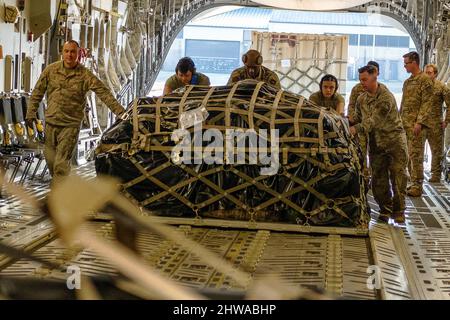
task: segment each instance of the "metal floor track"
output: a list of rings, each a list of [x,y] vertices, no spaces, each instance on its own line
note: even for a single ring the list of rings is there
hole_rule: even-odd
[[[186,286],[197,288],[213,288],[225,290],[246,290],[256,281],[269,275],[275,276],[284,284],[295,287],[299,285],[324,289],[332,296],[353,299],[450,299],[450,187],[443,184],[426,184],[425,195],[418,199],[407,198],[407,225],[381,224],[372,219],[368,237],[356,237],[348,235],[318,235],[258,230],[243,230],[179,225],[173,227],[235,265],[247,271],[249,275],[248,282],[237,284],[193,255],[172,242],[150,233],[140,233],[138,237],[138,247],[145,260],[170,278]],[[36,256],[54,262],[60,268],[51,270],[38,263],[25,260],[13,260],[5,256],[0,256],[0,276],[9,276],[65,279],[67,266],[78,265],[85,275],[116,274],[115,267],[89,250],[67,249],[57,237],[49,220],[30,210],[13,197],[0,198],[0,241],[31,252]],[[109,221],[97,221],[88,223],[101,237],[114,238],[114,223]],[[76,173],[90,179],[95,177],[95,171],[91,163],[76,169]],[[43,196],[47,190],[46,184],[35,184],[26,186],[38,197]],[[376,218],[376,206],[370,197],[373,214]],[[369,275],[372,280],[373,287],[368,286]]]

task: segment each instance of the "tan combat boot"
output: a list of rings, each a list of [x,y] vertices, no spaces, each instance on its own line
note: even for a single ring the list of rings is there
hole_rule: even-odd
[[[421,186],[413,185],[407,191],[407,195],[411,197],[419,197],[421,196],[423,191]]]
[[[441,175],[432,175],[432,177],[427,181],[430,183],[439,183],[441,181],[440,176]]]
[[[392,217],[397,224],[404,224],[405,222],[405,215],[403,211],[397,211],[393,213]]]
[[[380,212],[379,217],[378,215],[378,220],[381,222],[388,223],[391,215],[387,212]]]

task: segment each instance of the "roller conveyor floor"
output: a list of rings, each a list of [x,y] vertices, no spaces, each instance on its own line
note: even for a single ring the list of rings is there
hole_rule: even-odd
[[[353,299],[450,299],[450,186],[446,184],[425,184],[423,197],[418,199],[407,198],[407,225],[381,224],[372,218],[368,237],[360,237],[331,234],[316,235],[258,230],[242,230],[180,225],[173,227],[248,272],[249,276],[247,283],[235,283],[175,244],[154,234],[141,232],[138,237],[139,250],[146,261],[172,279],[186,286],[198,288],[213,288],[234,291],[245,291],[257,280],[269,274],[277,276],[280,281],[290,286],[302,285],[326,290],[331,296]],[[25,260],[15,260],[4,255],[0,257],[0,276],[29,277],[63,279],[67,277],[66,268],[71,265],[78,265],[85,275],[118,274],[111,264],[88,249],[67,249],[57,237],[51,222],[45,217],[31,210],[13,197],[0,198],[0,241],[57,264],[60,268],[50,269],[38,263]],[[95,228],[98,235],[108,238],[114,238],[114,223],[105,218],[90,221],[90,226]],[[26,188],[37,197],[43,197],[49,188],[47,183],[27,183]],[[95,178],[93,162],[76,169],[76,173],[89,179]],[[367,281],[370,275],[377,277],[376,288],[368,289]],[[373,216],[377,216],[375,201],[370,197]]]

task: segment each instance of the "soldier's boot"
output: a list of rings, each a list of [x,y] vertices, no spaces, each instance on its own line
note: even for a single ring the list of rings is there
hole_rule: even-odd
[[[438,174],[432,174],[432,177],[427,181],[430,183],[439,183],[441,180],[441,175],[440,173]]]
[[[411,197],[418,197],[422,196],[422,191],[423,193],[422,187],[417,185],[412,185],[407,191],[407,195]]]
[[[406,219],[405,220],[405,216],[404,211],[395,211],[392,216],[393,220],[394,218],[395,223],[400,224],[404,224]]]
[[[381,222],[388,223],[391,215],[390,214],[389,212],[383,211],[379,213],[378,220]]]
[[[393,211],[392,210],[392,203],[390,203],[386,205],[380,205],[380,212],[378,218],[379,221],[386,223],[388,223]]]

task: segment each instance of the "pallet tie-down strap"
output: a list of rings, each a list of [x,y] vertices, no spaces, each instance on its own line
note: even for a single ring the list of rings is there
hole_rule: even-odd
[[[206,108],[208,102],[211,96],[214,92],[215,91],[215,87],[211,87],[208,91],[208,92],[203,100],[201,104],[201,109]]]
[[[156,107],[156,111],[155,128],[155,133],[160,133],[161,125],[161,105],[163,98],[163,96],[162,96],[157,99]]]
[[[192,209],[193,205],[188,199],[171,190],[171,188],[159,180],[149,174],[141,164],[133,157],[131,157],[130,160],[140,172],[143,175],[150,181],[162,189],[166,191],[171,195],[176,198],[180,201],[187,206]]]
[[[146,175],[141,175],[132,180],[122,184],[122,188],[127,189],[132,187],[147,179]],[[171,166],[170,162],[167,162],[153,169],[149,172],[148,171],[148,175],[153,176],[167,168]],[[131,162],[134,164],[134,163],[132,160]],[[134,161],[138,161],[136,160],[134,159]]]
[[[280,147],[280,153],[283,153],[299,155],[324,154],[319,148],[290,148],[292,147],[284,148]],[[152,151],[169,152],[173,151],[173,146],[158,146],[147,144],[143,150],[143,151],[148,152]],[[328,171],[337,169],[344,168],[345,164],[344,163],[340,163],[333,165],[328,165],[317,161],[314,164],[319,167]],[[273,149],[270,147],[246,147],[244,152],[263,152],[270,153]],[[330,153],[338,155],[347,155],[349,154],[346,149],[340,148],[328,148],[326,153]],[[195,147],[190,151],[195,151],[202,152],[206,150],[211,151],[211,146],[197,148]],[[212,147],[216,151],[225,153],[225,147]],[[234,152],[236,155],[238,148],[234,146]],[[244,149],[239,148],[239,151]],[[209,129],[207,127],[203,129]],[[149,135],[153,137],[155,135]]]
[[[332,174],[326,174],[317,176],[308,182],[306,182],[286,172],[282,173],[289,179],[291,179],[299,185],[299,186],[293,189],[282,194],[277,193],[271,189],[263,185],[257,185],[258,188],[271,194],[275,198],[269,200],[265,203],[261,204],[255,209],[260,210],[265,208],[277,202],[281,201],[285,203],[295,210],[307,215],[308,213],[295,204],[291,206],[292,202],[286,198],[292,196],[295,194],[304,190],[309,192],[314,195],[317,199],[321,201],[329,208],[329,199],[324,195],[318,192],[310,186],[331,175]],[[336,206],[332,208],[339,214],[345,218],[349,219],[347,215],[341,210]],[[240,176],[247,181],[251,178],[242,173]],[[351,198],[344,198],[347,202],[351,200]]]
[[[189,97],[190,92],[192,91],[195,86],[191,85],[189,86],[188,86],[183,95],[179,105],[179,111],[178,116],[182,116],[181,115],[184,111],[184,106],[188,97]]]
[[[261,87],[264,85],[264,82],[259,82],[256,86],[253,93],[250,103],[248,111],[248,119],[249,129],[254,129],[254,118],[253,118],[255,106],[256,101],[260,92]]]
[[[235,93],[237,89],[242,82],[243,81],[238,81],[238,82],[234,84],[227,97],[225,103],[225,125],[226,127],[230,127],[231,125],[231,110],[232,106],[231,103]]]
[[[192,177],[183,181],[178,183],[175,185],[171,187],[171,191],[175,192],[179,189],[189,185],[199,180],[200,179],[196,176],[192,176]],[[169,195],[170,195],[169,191],[164,191],[154,196],[141,201],[141,206],[145,206],[165,197]],[[209,170],[202,173],[203,176],[206,176],[217,173],[217,168],[214,168]],[[200,208],[202,207],[197,204],[192,204],[197,206]],[[168,166],[171,166],[170,162]]]
[[[138,100],[136,97],[133,102],[133,107],[132,112],[133,120],[132,118],[133,124],[133,141],[132,145],[138,143],[139,133],[139,129],[138,110]]]
[[[279,90],[276,96],[272,107],[271,114],[270,123],[270,127],[271,131],[274,131],[275,129],[275,124],[277,113],[278,106],[280,102],[283,92],[283,90]]]
[[[197,178],[197,180],[202,182],[206,185],[211,188],[219,194],[223,195],[226,198],[242,209],[244,210],[248,207],[238,199],[221,188],[221,187],[204,177],[204,173],[199,173],[189,167],[185,165],[180,165],[176,167],[179,167],[193,177]],[[182,201],[189,207],[194,210],[194,206],[198,208],[198,204],[192,204],[187,198],[183,197],[186,201]],[[162,188],[171,195],[175,195],[173,189],[166,186],[166,188]],[[146,177],[151,181],[157,181],[162,184],[159,180],[153,177],[149,178],[149,175],[145,174]],[[164,152],[169,162],[171,157],[169,153]],[[223,165],[219,169],[215,168],[216,172],[223,171]],[[156,140],[154,144],[159,144],[161,146]],[[145,170],[141,165],[140,168]],[[136,159],[133,163],[137,163]],[[135,165],[139,170],[139,167]],[[190,204],[192,205],[188,205],[187,202]],[[155,184],[159,186],[156,182]]]
[[[301,115],[302,105],[303,107],[304,98],[305,97],[301,96],[297,104],[294,117],[294,131],[295,137],[300,137],[300,124],[299,120]]]

